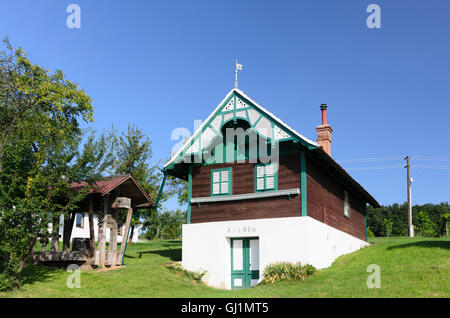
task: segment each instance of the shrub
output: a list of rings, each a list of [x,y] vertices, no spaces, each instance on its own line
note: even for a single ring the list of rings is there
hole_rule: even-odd
[[[425,212],[421,211],[420,211],[418,215],[417,227],[419,232],[421,236],[431,237],[436,235],[435,229],[436,225],[432,222],[430,218]]]
[[[5,291],[14,288],[18,288],[20,285],[20,279],[19,277],[17,268],[19,267],[18,264],[17,260],[14,259],[10,262],[2,261],[0,258],[0,291]]]
[[[369,227],[367,227],[367,236],[370,237],[375,237],[374,233],[371,231]]]
[[[312,265],[306,264],[302,266],[300,262],[295,263],[285,262],[277,262],[269,265],[265,267],[264,272],[264,277],[263,282],[272,284],[277,281],[282,281],[287,280],[294,281],[305,280],[309,276],[313,274],[316,270]]]
[[[389,218],[384,218],[383,223],[383,227],[385,230],[385,236],[390,237],[391,233],[392,235],[393,224],[393,220]]]

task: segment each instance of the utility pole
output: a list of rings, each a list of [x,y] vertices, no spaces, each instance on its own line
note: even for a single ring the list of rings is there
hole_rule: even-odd
[[[410,237],[414,237],[414,228],[412,222],[412,215],[411,196],[411,187],[412,179],[410,176],[410,156],[405,156],[406,164],[405,168],[407,168],[407,190],[408,210],[408,215],[409,231],[409,235]]]

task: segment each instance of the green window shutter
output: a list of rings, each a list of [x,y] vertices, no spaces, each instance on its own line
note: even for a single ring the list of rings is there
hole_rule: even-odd
[[[269,164],[263,164],[255,166],[255,191],[277,190],[277,170],[278,166],[274,162]]]
[[[260,165],[256,166],[256,189],[257,191],[261,191],[265,189],[264,175],[265,171],[265,170],[263,165]]]
[[[221,191],[220,184],[220,171],[212,171],[212,195],[216,195],[220,194],[220,189]]]
[[[274,164],[270,164],[265,166],[265,189],[268,190],[270,189],[271,190],[275,189],[275,166]]]
[[[231,168],[226,168],[222,169],[217,169],[211,170],[211,195],[222,195],[231,194],[231,182],[232,178],[231,173]]]

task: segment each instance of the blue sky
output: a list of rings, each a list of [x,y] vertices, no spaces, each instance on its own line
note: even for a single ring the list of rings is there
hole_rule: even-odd
[[[332,156],[383,205],[406,200],[406,180],[403,157],[408,154],[413,155],[412,163],[428,166],[413,168],[413,204],[434,203],[450,200],[450,156],[448,119],[450,115],[450,1],[245,1],[166,1],[89,1],[85,0],[11,1],[0,0],[0,34],[9,36],[14,45],[21,46],[29,55],[33,62],[52,70],[62,69],[69,79],[78,83],[92,97],[95,110],[95,122],[92,126],[99,130],[113,126],[124,131],[129,123],[135,123],[152,139],[155,161],[167,158],[175,141],[170,138],[173,128],[185,127],[192,131],[195,119],[205,119],[234,85],[234,62],[237,57],[245,69],[239,74],[239,88],[292,127],[310,139],[316,140],[315,127],[321,122],[319,104],[328,103],[328,120],[333,128]],[[369,29],[366,25],[367,7],[372,2],[381,7],[381,29]],[[81,29],[68,29],[66,7],[73,2],[81,7]],[[166,206],[173,209],[177,205],[172,199]],[[377,158],[372,160],[351,160]]]

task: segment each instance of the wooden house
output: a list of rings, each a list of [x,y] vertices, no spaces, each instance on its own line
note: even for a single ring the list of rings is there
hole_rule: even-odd
[[[376,200],[341,167],[331,156],[331,128],[326,121],[327,105],[321,104],[322,124],[317,127],[318,137],[316,143],[297,132],[249,97],[242,91],[236,88],[231,90],[193,135],[162,169],[165,173],[188,181],[188,203],[187,224],[183,225],[182,266],[190,271],[206,271],[205,280],[209,285],[228,289],[252,287],[261,280],[264,268],[268,264],[281,261],[308,263],[320,269],[329,266],[336,257],[356,250],[367,245],[366,214],[366,205],[380,206]]]

